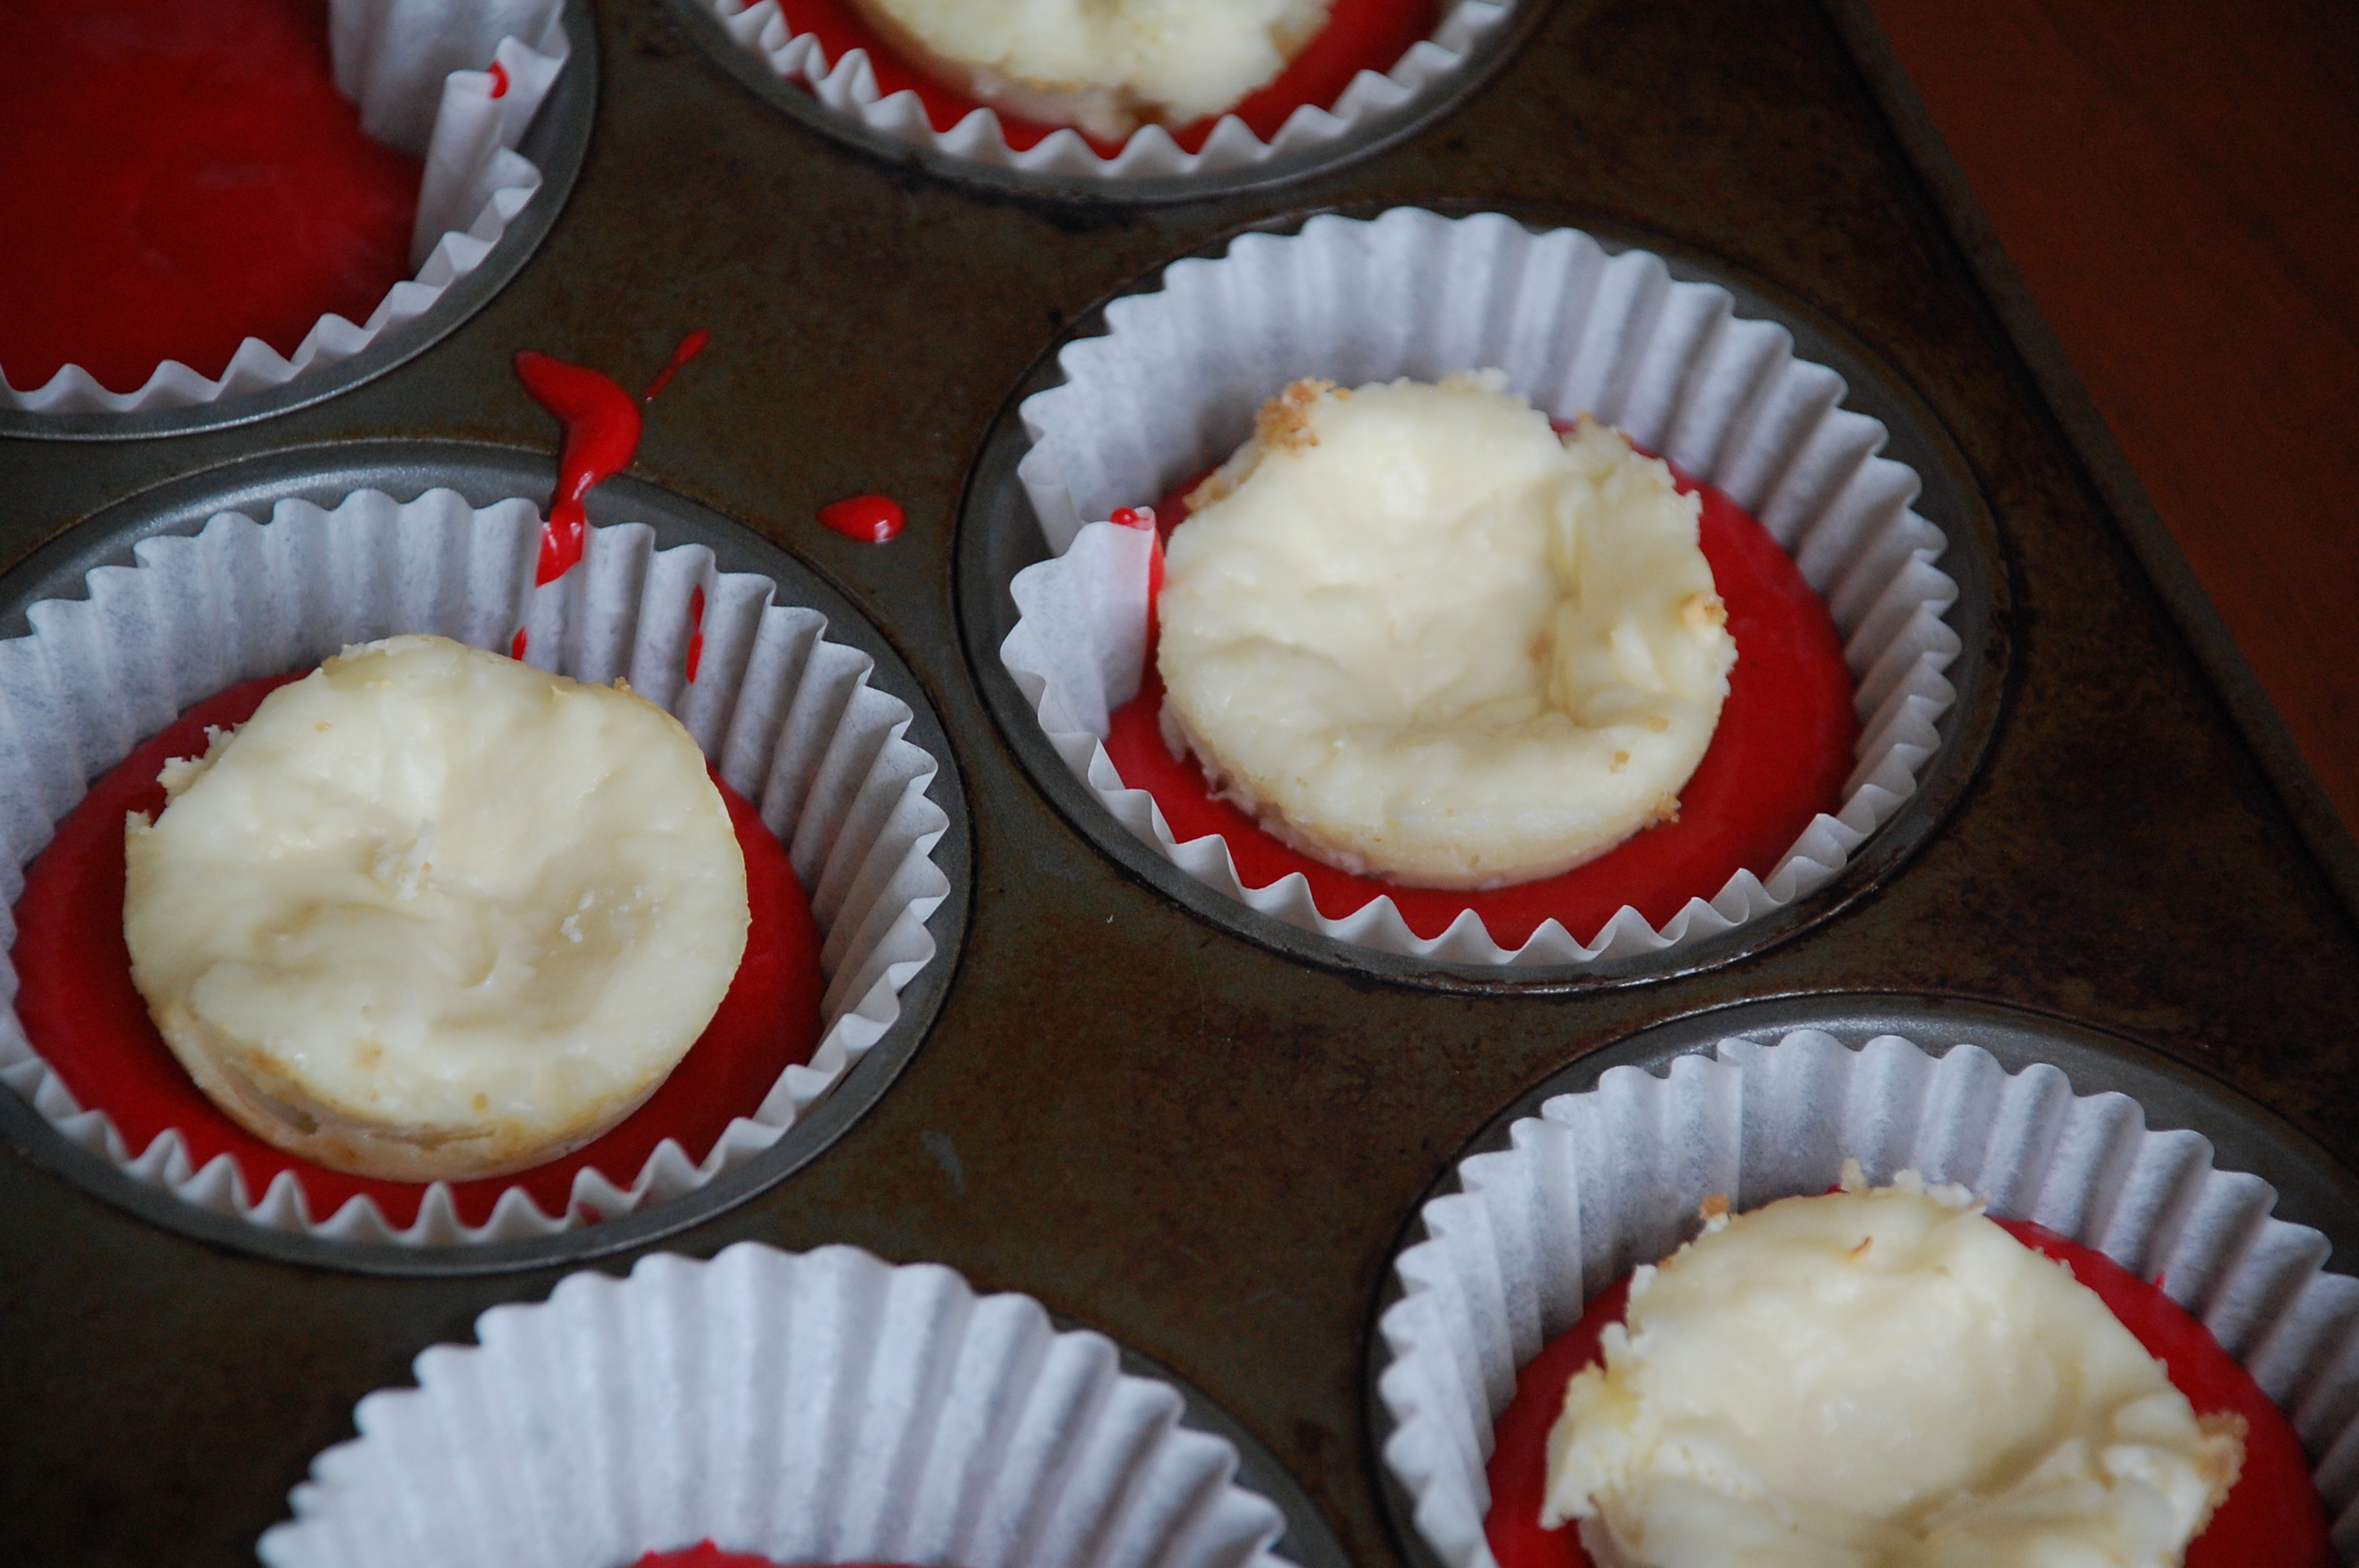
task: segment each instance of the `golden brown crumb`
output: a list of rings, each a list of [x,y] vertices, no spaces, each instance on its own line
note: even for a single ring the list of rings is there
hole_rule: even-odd
[[[1648,729],[1657,733],[1666,733],[1670,729],[1670,721],[1668,716],[1659,714],[1652,714],[1647,716],[1646,722]]]
[[[1677,823],[1680,819],[1680,803],[1676,795],[1667,792],[1658,797],[1652,809],[1654,819],[1659,823]]]
[[[1680,612],[1682,622],[1691,633],[1701,633],[1708,629],[1724,625],[1727,618],[1724,604],[1717,596],[1698,591],[1690,594],[1682,603]]]
[[[1869,1249],[1872,1244],[1873,1236],[1863,1238],[1856,1248],[1852,1249],[1848,1256],[1854,1259],[1864,1256]]]
[[[1611,764],[1611,771],[1617,773],[1625,769],[1630,761],[1630,753],[1625,750],[1617,750],[1614,754]]]
[[[1182,505],[1191,516],[1223,499],[1235,488],[1224,480],[1225,466],[1217,470],[1182,498]]]
[[[1321,396],[1336,389],[1332,381],[1304,379],[1292,383],[1263,405],[1256,417],[1256,437],[1265,447],[1280,449],[1297,449],[1318,445],[1317,437],[1310,427],[1311,410]]]
[[[316,731],[326,732],[332,729],[331,723],[327,721],[317,721],[315,725]]]
[[[1731,1213],[1730,1199],[1723,1194],[1712,1194],[1701,1200],[1698,1210],[1699,1217],[1707,1221],[1725,1217]]]

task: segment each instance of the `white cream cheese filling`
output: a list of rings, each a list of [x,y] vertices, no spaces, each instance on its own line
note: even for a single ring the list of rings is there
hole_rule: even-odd
[[[856,0],[862,10],[911,60],[978,99],[1034,121],[1073,124],[1103,140],[1120,140],[1147,120],[1180,124],[1222,112],[1272,81],[1325,21],[1328,0]]]
[[[749,929],[745,867],[726,810],[696,744],[674,719],[626,690],[587,686],[439,637],[404,636],[353,649],[271,695],[234,734],[218,734],[204,758],[164,769],[168,804],[152,826],[135,816],[127,823],[125,927],[136,980],[168,1044],[208,1095],[259,1137],[330,1167],[396,1180],[458,1179],[500,1173],[556,1157],[619,1122],[659,1085],[707,1026],[734,976]]]
[[[2198,1419],[2186,1398],[2093,1291],[1989,1221],[1961,1187],[1929,1188],[1910,1172],[1889,1188],[1866,1190],[1850,1163],[1843,1193],[1780,1201],[1708,1230],[1662,1265],[1636,1271],[1626,1321],[1605,1334],[1603,1363],[1574,1377],[1551,1439],[1543,1524],[1579,1519],[1583,1545],[1603,1568],[2173,1568],[2239,1473],[2242,1433]]]
[[[1167,736],[1195,752],[1218,788],[1303,852],[1345,870],[1420,886],[1476,889],[1554,875],[1603,853],[1646,826],[1677,816],[1679,794],[1711,744],[1737,652],[1698,537],[1699,501],[1677,491],[1667,466],[1587,418],[1563,438],[1493,370],[1425,384],[1401,381],[1342,392],[1327,383],[1298,382],[1263,409],[1256,437],[1190,499],[1190,517],[1172,534],[1158,616]]]

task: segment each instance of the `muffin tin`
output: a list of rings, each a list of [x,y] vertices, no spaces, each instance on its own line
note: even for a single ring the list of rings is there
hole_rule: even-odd
[[[1836,1023],[1954,1004],[2027,1009],[2047,1037],[2105,1041],[2104,1059],[2169,1079],[2229,1163],[2335,1204],[2357,1154],[2359,938],[2023,369],[1837,26],[1809,1],[1533,4],[1521,44],[1448,111],[1347,165],[1148,203],[1070,199],[943,177],[916,158],[846,146],[738,85],[671,0],[603,0],[573,68],[598,89],[582,176],[529,262],[456,330],[376,378],[264,421],[112,443],[0,439],[0,593],[16,604],[65,591],[143,525],[383,461],[381,488],[409,494],[478,457],[545,488],[558,432],[512,383],[507,355],[531,346],[641,384],[693,327],[713,342],[650,407],[639,464],[592,503],[655,493],[810,583],[940,727],[944,808],[971,829],[972,857],[926,1028],[894,1082],[805,1164],[661,1243],[700,1258],[747,1238],[798,1251],[844,1241],[898,1262],[941,1261],[984,1291],[1016,1290],[1171,1369],[1265,1448],[1353,1563],[1397,1563],[1367,1401],[1368,1333],[1403,1227],[1466,1141],[1536,1084],[1649,1053],[1716,1008],[1765,1001]],[[1924,820],[1768,941],[1601,986],[1430,984],[1221,922],[1084,829],[995,696],[996,590],[1032,544],[1007,518],[1012,410],[1109,298],[1243,231],[1405,205],[1582,227],[1739,288],[1897,412],[1886,421],[1987,525],[1939,518],[1989,611]],[[324,1258],[261,1257],[150,1221],[15,1152],[0,1157],[0,1380],[16,1416],[0,1440],[0,1541],[27,1561],[245,1563],[318,1454],[352,1435],[353,1404],[495,1305],[547,1299],[568,1262],[520,1256],[500,1271],[376,1277]],[[910,526],[881,546],[826,532],[817,509],[858,492],[895,496]],[[602,1227],[595,1267],[620,1274],[655,1238]]]

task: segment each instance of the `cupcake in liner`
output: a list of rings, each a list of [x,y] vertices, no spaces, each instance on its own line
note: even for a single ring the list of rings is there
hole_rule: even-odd
[[[34,604],[30,635],[0,643],[0,868],[6,894],[0,935],[13,948],[24,871],[93,781],[191,704],[246,679],[305,668],[349,644],[423,631],[506,652],[523,639],[527,662],[594,684],[619,678],[679,718],[722,775],[785,845],[821,933],[822,1037],[806,1065],[788,1065],[758,1106],[745,1106],[709,1151],[689,1151],[665,1137],[635,1172],[577,1171],[562,1213],[547,1214],[521,1186],[506,1186],[481,1225],[462,1220],[447,1183],[426,1186],[414,1222],[397,1228],[365,1193],[316,1214],[295,1171],[283,1171],[257,1195],[228,1152],[196,1165],[178,1128],[134,1150],[103,1111],[84,1108],[27,1038],[13,1005],[0,1014],[0,1077],[70,1141],[184,1202],[265,1227],[336,1240],[432,1245],[526,1239],[619,1217],[688,1193],[774,1145],[900,1016],[897,992],[938,955],[925,921],[951,889],[930,854],[949,819],[926,793],[939,765],[902,735],[913,717],[906,703],[868,685],[869,656],[829,639],[820,612],[779,602],[767,577],[720,571],[703,546],[658,550],[644,524],[591,529],[582,562],[553,583],[534,587],[543,522],[532,503],[516,499],[478,510],[446,490],[404,503],[362,490],[331,510],[282,500],[267,525],[225,512],[191,537],[150,537],[134,547],[137,565],[92,570],[87,599]],[[14,1003],[18,975],[0,961],[0,990]],[[685,676],[690,637],[701,636],[696,678]]]
[[[1071,127],[1057,128],[1026,147],[1012,147],[1002,117],[988,106],[976,107],[949,127],[938,130],[916,91],[883,92],[866,49],[853,47],[832,61],[817,34],[794,31],[777,0],[689,0],[712,15],[734,40],[760,58],[780,80],[807,91],[827,110],[894,142],[995,169],[1106,184],[1108,195],[1119,194],[1120,182],[1230,174],[1354,145],[1377,120],[1447,96],[1475,50],[1507,27],[1518,0],[1441,0],[1436,28],[1382,72],[1362,69],[1332,103],[1302,103],[1265,140],[1234,113],[1221,114],[1195,151],[1188,150],[1161,124],[1143,124],[1109,156]]]
[[[1641,1264],[1664,1259],[1696,1232],[1698,1205],[1717,1194],[1739,1209],[1832,1188],[1848,1156],[1881,1184],[1904,1169],[1969,1188],[1996,1217],[2031,1220],[2153,1281],[2197,1319],[2289,1417],[2311,1461],[2343,1562],[2359,1559],[2359,1281],[2321,1271],[2331,1246],[2319,1231],[2270,1217],[2277,1192],[2257,1176],[2213,1168],[2212,1144],[2194,1131],[2148,1130],[2139,1103],[2119,1093],[2077,1096],[2060,1068],[2037,1064],[2010,1076],[1989,1052],[1961,1043],[1936,1057],[1899,1036],[1879,1036],[1854,1052],[1821,1032],[1802,1030],[1768,1045],[1728,1038],[1712,1054],[1677,1057],[1665,1078],[1626,1065],[1607,1070],[1593,1091],[1557,1097],[1512,1127],[1508,1150],[1470,1156],[1457,1168],[1461,1191],[1428,1202],[1421,1213],[1423,1236],[1394,1262],[1403,1296],[1378,1321],[1386,1362],[1376,1389],[1395,1424],[1382,1458],[1408,1493],[1417,1530],[1447,1568],[1496,1568],[1484,1532],[1493,1422],[1514,1396],[1517,1368],[1581,1317],[1584,1303]]]
[[[416,1360],[417,1389],[371,1393],[354,1411],[360,1437],[322,1453],[291,1498],[295,1518],[264,1533],[258,1553],[271,1567],[624,1568],[647,1552],[681,1550],[702,1541],[788,1564],[903,1563],[959,1568],[1271,1568],[1284,1518],[1272,1503],[1234,1483],[1238,1454],[1227,1441],[1180,1424],[1184,1401],[1169,1385],[1121,1372],[1114,1346],[1093,1332],[1056,1332],[1040,1304],[1020,1294],[976,1295],[955,1272],[937,1265],[893,1266],[849,1246],[795,1254],[742,1242],[703,1263],[661,1253],[641,1260],[626,1281],[586,1271],[563,1280],[546,1303],[496,1306],[477,1321],[477,1347],[430,1347]]]
[[[168,358],[134,391],[110,392],[80,364],[64,364],[38,388],[17,389],[0,373],[0,407],[43,414],[134,413],[205,405],[283,385],[307,372],[350,360],[432,308],[454,282],[477,269],[541,188],[542,171],[515,150],[568,59],[563,0],[332,0],[329,36],[336,86],[359,105],[362,129],[371,137],[424,160],[408,261],[414,275],[394,285],[365,322],[356,324],[337,314],[323,315],[289,356],[254,337],[245,338],[216,379]]]
[[[1106,308],[1107,331],[1060,351],[1065,384],[1026,399],[1020,409],[1032,445],[1017,471],[1055,558],[1025,568],[1011,585],[1020,616],[1001,657],[1071,773],[1132,833],[1201,883],[1298,928],[1394,955],[1473,965],[1558,965],[1659,953],[1734,929],[1822,888],[1909,797],[1942,740],[1935,725],[1957,697],[1944,674],[1962,644],[1943,617],[1960,590],[1938,566],[1946,536],[1911,508],[1920,486],[1914,470],[1877,454],[1886,438],[1880,422],[1840,406],[1845,385],[1832,369],[1797,359],[1782,326],[1734,317],[1731,295],[1712,284],[1677,282],[1650,252],[1610,253],[1575,229],[1536,233],[1496,213],[1457,219],[1404,208],[1366,222],[1321,215],[1294,235],[1245,234],[1220,259],[1185,259],[1166,270],[1160,290],[1119,298]],[[1564,418],[1584,410],[1727,494],[1765,526],[1826,605],[1842,637],[1862,737],[1837,812],[1818,815],[1766,879],[1741,869],[1708,901],[1696,896],[1658,929],[1626,904],[1595,934],[1569,932],[1552,918],[1510,950],[1468,909],[1434,937],[1418,936],[1386,896],[1339,920],[1321,914],[1300,873],[1247,888],[1218,834],[1179,843],[1149,794],[1125,786],[1105,751],[1109,712],[1137,693],[1146,658],[1149,535],[1100,520],[1162,495],[1225,460],[1251,433],[1262,401],[1299,376],[1322,376],[1346,386],[1494,367],[1539,408]]]

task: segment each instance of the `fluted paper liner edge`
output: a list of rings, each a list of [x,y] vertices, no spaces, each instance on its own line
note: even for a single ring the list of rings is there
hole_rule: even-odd
[[[1456,219],[1400,208],[1370,221],[1319,216],[1295,235],[1245,234],[1223,257],[1174,263],[1158,290],[1114,300],[1104,335],[1076,340],[1059,354],[1066,384],[1027,399],[1020,412],[1033,442],[1017,472],[1056,558],[1024,568],[1011,586],[1021,616],[1000,655],[1069,770],[1127,830],[1201,884],[1297,928],[1405,957],[1495,966],[1580,963],[1665,952],[1759,919],[1826,885],[1915,793],[1957,693],[1945,674],[1963,644],[1944,618],[1960,589],[1937,565],[1948,539],[1912,507],[1921,484],[1912,469],[1878,455],[1887,434],[1879,421],[1840,406],[1846,387],[1835,371],[1798,358],[1783,326],[1734,316],[1733,297],[1714,285],[1673,281],[1660,257],[1639,250],[1613,254],[1577,229],[1535,232],[1497,213]],[[1313,374],[1348,384],[1503,368],[1513,389],[1560,417],[1586,410],[1726,493],[1762,522],[1828,606],[1843,641],[1863,736],[1837,811],[1818,815],[1766,879],[1741,869],[1709,900],[1693,898],[1658,930],[1628,905],[1586,939],[1549,919],[1516,950],[1501,946],[1471,909],[1432,939],[1416,935],[1386,896],[1337,921],[1320,913],[1301,875],[1247,889],[1217,833],[1179,843],[1148,792],[1125,787],[1103,748],[1108,712],[1137,692],[1147,625],[1146,535],[1096,520],[1154,499],[1225,459],[1251,432],[1259,404],[1291,380]]]
[[[1254,168],[1278,157],[1344,144],[1374,118],[1445,92],[1476,44],[1507,22],[1518,0],[1444,0],[1436,30],[1383,72],[1362,69],[1331,107],[1299,106],[1266,143],[1234,114],[1223,114],[1198,152],[1185,152],[1162,126],[1148,124],[1133,134],[1112,158],[1101,155],[1075,130],[1060,128],[1022,152],[1008,146],[999,115],[987,106],[975,109],[947,132],[936,132],[915,92],[881,94],[866,49],[853,49],[831,63],[816,35],[794,33],[776,0],[697,0],[741,47],[752,51],[781,80],[807,90],[824,108],[897,142],[986,167],[1106,182],[1206,176]]]
[[[821,613],[783,602],[769,578],[721,571],[701,545],[658,550],[644,524],[591,529],[582,562],[552,585],[534,587],[542,519],[532,503],[512,499],[478,511],[447,490],[405,503],[363,490],[330,510],[282,500],[266,525],[224,512],[192,537],[155,536],[134,546],[135,565],[92,570],[87,600],[42,601],[27,611],[33,633],[0,643],[0,941],[15,944],[14,907],[28,864],[93,780],[193,703],[247,678],[306,668],[344,646],[405,632],[432,632],[505,653],[521,626],[530,663],[594,683],[626,677],[633,689],[679,718],[717,768],[785,844],[822,933],[823,1036],[809,1065],[788,1066],[755,1113],[734,1119],[701,1162],[667,1138],[621,1188],[592,1168],[578,1173],[565,1214],[546,1215],[520,1187],[506,1190],[481,1227],[459,1220],[445,1183],[429,1186],[415,1223],[397,1230],[365,1195],[313,1217],[290,1171],[255,1197],[226,1153],[195,1168],[176,1129],[133,1151],[103,1112],[84,1109],[32,1047],[16,1013],[14,954],[0,962],[0,1078],[70,1141],[184,1202],[263,1227],[337,1240],[432,1246],[548,1236],[686,1195],[774,1145],[899,1018],[898,991],[938,955],[925,922],[951,889],[930,854],[949,819],[925,792],[940,769],[931,756],[904,738],[912,710],[868,684],[869,655],[827,638]],[[699,679],[685,680],[691,592],[706,594]]]
[[[895,1267],[851,1246],[789,1254],[749,1241],[702,1262],[661,1253],[640,1260],[626,1281],[584,1271],[560,1281],[548,1303],[495,1307],[477,1321],[477,1346],[436,1346],[417,1357],[417,1389],[371,1393],[355,1411],[360,1437],[321,1453],[291,1498],[295,1518],[264,1533],[258,1553],[273,1568],[624,1568],[647,1552],[681,1549],[704,1540],[783,1563],[896,1563],[960,1568],[1280,1568],[1269,1549],[1285,1523],[1276,1505],[1235,1484],[1236,1453],[1227,1440],[1180,1424],[1184,1400],[1168,1383],[1123,1373],[1112,1342],[1087,1331],[1057,1332],[1038,1303],[1017,1294],[978,1295],[952,1270],[927,1263]]]
[[[330,42],[337,86],[361,107],[363,130],[379,141],[422,157],[424,165],[408,278],[394,285],[366,320],[357,324],[333,313],[321,317],[289,356],[255,337],[245,339],[216,379],[175,360],[162,361],[136,390],[112,393],[80,364],[68,362],[39,387],[18,390],[0,373],[0,407],[43,414],[136,413],[202,406],[288,384],[307,372],[344,362],[432,309],[452,285],[478,268],[542,187],[543,171],[515,150],[569,56],[561,0],[522,0],[522,5],[454,5],[446,0],[331,0]],[[497,92],[489,68],[496,63],[507,82]]]
[[[1768,1045],[1726,1038],[1710,1054],[1675,1057],[1665,1077],[1626,1065],[1607,1070],[1593,1091],[1556,1097],[1510,1129],[1510,1148],[1462,1161],[1458,1192],[1430,1201],[1421,1212],[1423,1236],[1394,1260],[1402,1298],[1382,1314],[1378,1394],[1396,1424],[1382,1456],[1410,1498],[1416,1528],[1447,1568],[1497,1568],[1483,1533],[1493,1421],[1513,1397],[1516,1369],[1579,1317],[1586,1300],[1643,1262],[1660,1260],[1695,1233],[1698,1205],[1721,1194],[1741,1209],[1833,1186],[1847,1156],[1880,1183],[1904,1168],[1970,1188],[1999,1217],[2032,1220],[2165,1285],[2288,1414],[2313,1463],[2343,1563],[2359,1560],[2359,1280],[2321,1271],[2332,1249],[2319,1231],[2271,1217],[2277,1192],[2256,1175],[2214,1169],[2211,1143],[2195,1131],[2149,1130],[2138,1102],[2116,1092],[2078,1097],[2060,1068],[2037,1064],[2013,1074],[1973,1044],[1948,1044],[1938,1057],[1904,1037],[1879,1036],[1854,1052],[1822,1032],[1802,1030]]]

